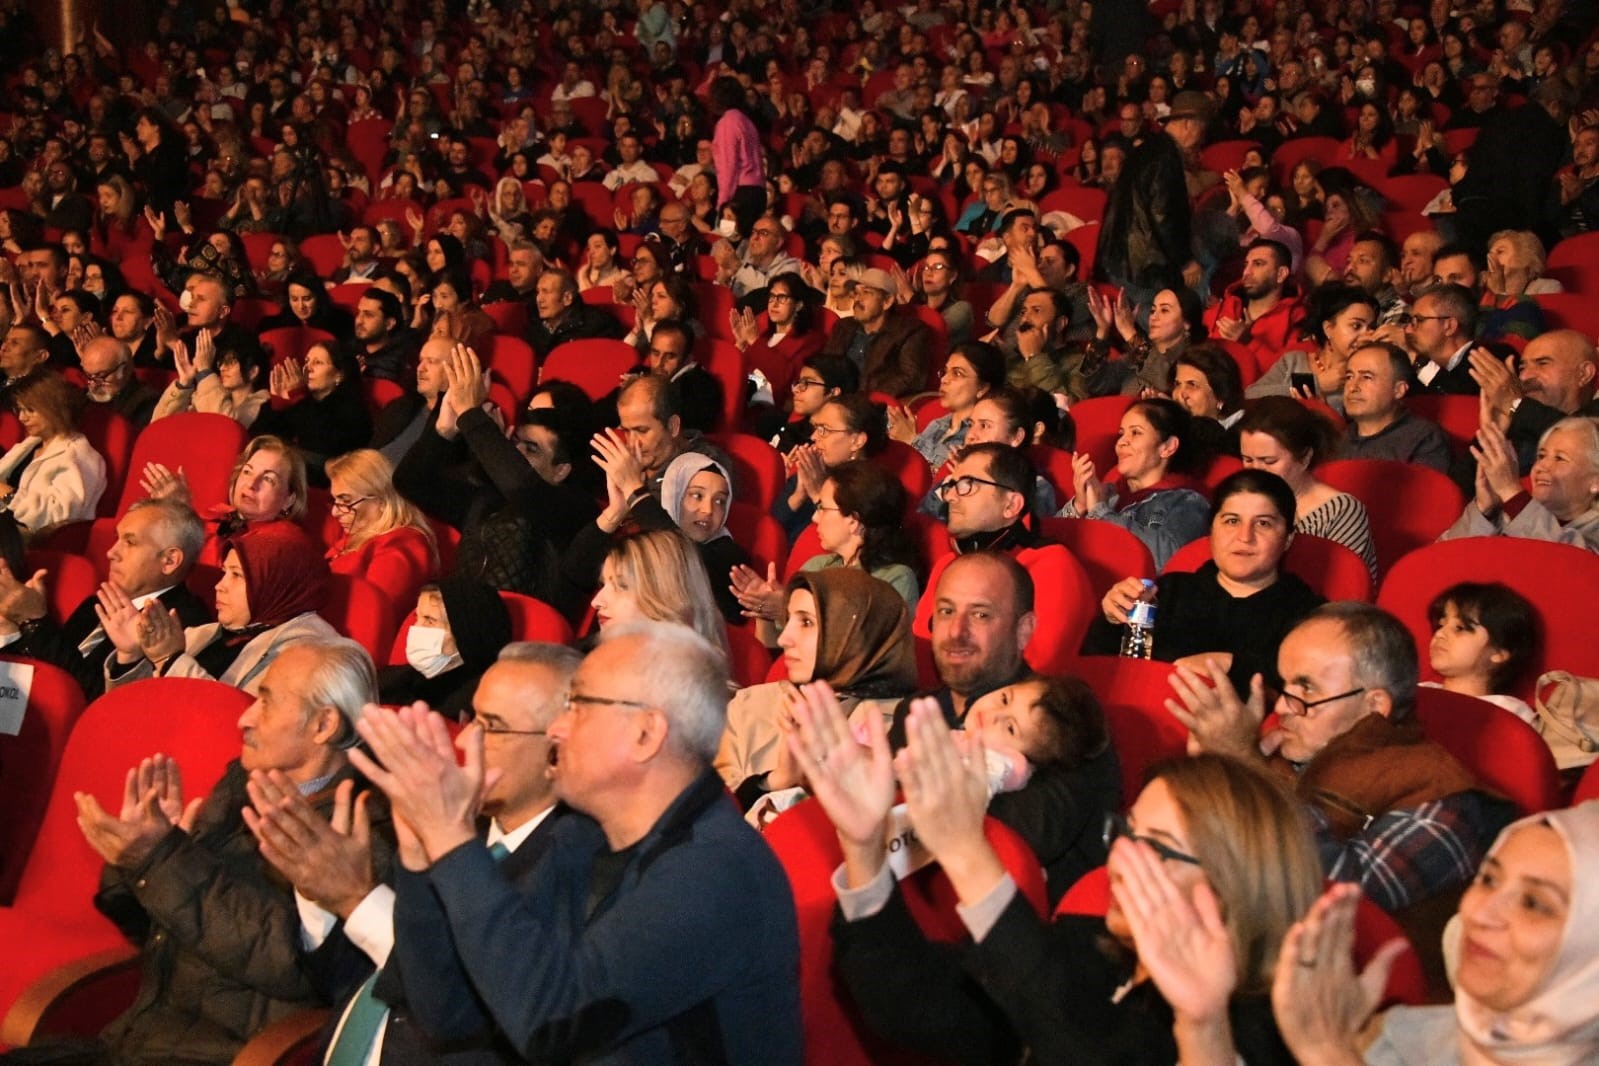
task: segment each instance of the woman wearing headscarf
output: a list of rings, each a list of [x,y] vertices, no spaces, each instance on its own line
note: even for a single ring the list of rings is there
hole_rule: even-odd
[[[678,529],[694,543],[705,566],[719,610],[728,624],[744,624],[744,613],[727,580],[734,568],[750,564],[749,554],[733,540],[726,526],[734,490],[731,475],[725,464],[702,452],[685,452],[668,464],[662,476],[660,500],[649,494],[640,483],[625,480],[637,474],[637,464],[620,438],[613,434],[599,434],[593,440],[599,465],[607,472],[607,505],[594,522],[578,531],[566,553],[565,572],[572,584],[567,590],[575,605],[575,595],[590,596],[599,584],[600,567],[616,535],[624,530]]]
[[[512,637],[510,615],[497,590],[467,578],[451,577],[422,589],[417,601],[414,621],[405,633],[405,664],[382,667],[378,673],[380,702],[401,706],[420,699],[447,718],[469,715],[477,682]]]
[[[860,569],[834,568],[796,574],[789,582],[786,595],[787,621],[778,640],[788,681],[769,682],[740,690],[729,704],[726,730],[714,765],[746,808],[767,792],[797,786],[801,778],[786,749],[785,736],[793,728],[789,709],[798,685],[826,680],[853,721],[874,713],[890,719],[899,700],[916,689],[916,662],[910,630],[910,613],[904,597],[891,586]]]
[[[1395,941],[1379,952],[1366,972],[1357,977],[1350,966],[1359,889],[1348,884],[1331,888],[1283,941],[1272,998],[1282,1037],[1300,1061],[1325,1066],[1521,1066],[1576,1066],[1599,1061],[1599,884],[1590,874],[1599,862],[1599,800],[1522,819],[1503,830],[1462,896],[1457,917],[1444,936],[1455,989],[1454,1006],[1395,1007],[1376,1019],[1367,1019],[1383,988],[1388,966],[1404,945]]]
[[[103,585],[97,612],[108,639],[118,649],[106,662],[106,691],[130,682],[156,676],[191,677],[219,681],[255,695],[262,674],[286,644],[303,639],[336,639],[340,634],[316,613],[325,604],[330,572],[321,550],[300,527],[287,522],[264,523],[224,543],[222,575],[216,586],[216,622],[183,629],[176,613],[153,599],[141,612],[121,590]]]

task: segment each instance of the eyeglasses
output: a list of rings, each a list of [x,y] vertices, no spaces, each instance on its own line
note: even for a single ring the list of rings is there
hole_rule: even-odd
[[[1455,319],[1455,316],[1449,315],[1422,315],[1412,314],[1408,316],[1409,324],[1412,324],[1429,321],[1451,321]]]
[[[951,269],[950,265],[943,263],[930,262],[923,265],[923,273],[947,271]]]
[[[487,735],[547,736],[547,730],[523,730],[515,729],[499,724],[492,724],[484,719],[481,715],[473,714],[471,721],[476,725]]]
[[[1174,848],[1154,838],[1136,834],[1125,818],[1117,813],[1106,813],[1102,831],[1102,839],[1107,850],[1119,838],[1146,844],[1162,859],[1185,863],[1202,867],[1201,861],[1197,858]]]
[[[654,705],[641,701],[585,695],[569,691],[563,696],[562,705],[564,710],[570,712],[580,705],[607,706],[629,708],[637,710],[649,709]]]
[[[797,393],[813,388],[826,388],[825,382],[818,380],[801,378],[794,381],[791,385],[791,391]]]
[[[940,483],[935,490],[940,499],[947,500],[952,496],[965,497],[972,495],[976,490],[978,485],[986,485],[1006,491],[1017,491],[999,482],[970,475],[951,477]]]
[[[794,302],[795,298],[792,294],[777,292],[769,292],[767,299],[768,304],[780,302]]]
[[[773,238],[778,238],[780,235],[778,231],[771,229],[759,228],[752,230],[752,236],[757,236]]]
[[[335,514],[345,514],[352,513],[362,504],[369,501],[373,497],[360,497],[351,499],[335,498],[330,509]]]
[[[109,383],[116,379],[121,373],[127,369],[128,364],[124,363],[119,364],[104,372],[86,375],[86,382],[92,385]]]
[[[1361,694],[1368,690],[1364,685],[1339,694],[1326,697],[1322,699],[1313,701],[1307,701],[1301,697],[1285,691],[1281,692],[1282,699],[1287,705],[1289,712],[1298,715],[1307,716],[1316,708]]]
[[[813,424],[811,428],[811,435],[813,439],[824,439],[831,434],[840,433],[847,433],[851,431],[844,427],[832,427],[820,424]]]

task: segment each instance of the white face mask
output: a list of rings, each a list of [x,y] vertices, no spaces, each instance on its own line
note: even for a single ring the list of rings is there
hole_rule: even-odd
[[[192,292],[186,288],[179,294],[179,306],[182,311],[186,313],[191,310],[192,302]]]
[[[734,239],[737,235],[737,224],[736,220],[730,219],[723,219],[718,222],[717,230],[718,234],[723,237],[730,240]]]
[[[461,665],[463,661],[459,653],[445,654],[442,649],[446,634],[443,628],[414,625],[407,631],[406,646],[406,659],[410,666],[428,679],[432,679],[457,666]]]
[[[1376,91],[1376,81],[1363,79],[1355,82],[1356,91],[1363,96],[1370,97],[1374,96]]]

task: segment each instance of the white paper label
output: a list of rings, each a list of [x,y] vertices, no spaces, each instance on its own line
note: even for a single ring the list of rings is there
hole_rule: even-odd
[[[19,734],[27,706],[35,669],[30,663],[0,662],[0,734],[15,735]]]

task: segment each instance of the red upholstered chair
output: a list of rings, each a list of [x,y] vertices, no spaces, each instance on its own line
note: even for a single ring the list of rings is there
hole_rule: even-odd
[[[305,237],[300,244],[300,252],[322,278],[329,278],[343,265],[345,250],[338,234],[313,234]]]
[[[318,613],[341,634],[357,642],[376,660],[389,649],[394,639],[397,606],[374,584],[360,577],[335,573],[330,576],[327,601]]]
[[[496,333],[486,338],[479,353],[487,369],[503,381],[521,404],[525,403],[533,390],[538,372],[536,357],[530,345],[520,337]]]
[[[404,387],[396,381],[380,378],[363,378],[360,385],[369,411],[375,415],[390,403],[406,394]]]
[[[1114,447],[1122,417],[1135,398],[1119,396],[1089,398],[1073,405],[1070,412],[1076,426],[1076,448],[1079,453],[1085,452],[1093,459],[1098,477],[1105,478],[1115,466]]]
[[[1578,783],[1572,799],[1573,805],[1579,804],[1593,800],[1599,800],[1599,761],[1591,764],[1584,772]]]
[[[1283,568],[1298,577],[1327,600],[1355,600],[1369,603],[1372,598],[1372,585],[1369,572],[1360,557],[1341,544],[1313,535],[1297,534],[1283,562]],[[1195,572],[1212,558],[1209,538],[1199,538],[1182,547],[1169,559],[1163,572]]]
[[[1363,896],[1356,911],[1354,956],[1357,968],[1363,966],[1381,946],[1396,938],[1405,938],[1404,932],[1392,918],[1372,901]],[[1071,886],[1056,907],[1055,915],[1105,915],[1110,901],[1110,886],[1107,868],[1099,867],[1087,873]],[[1414,950],[1400,955],[1393,966],[1380,1007],[1399,1005],[1422,1005],[1428,1002],[1424,977]]]
[[[1452,449],[1458,454],[1464,454],[1475,438],[1480,423],[1480,399],[1476,396],[1421,394],[1407,398],[1407,407],[1417,416],[1438,423],[1449,438]]]
[[[1551,751],[1541,734],[1513,714],[1485,700],[1436,688],[1424,687],[1417,690],[1416,712],[1426,736],[1444,747],[1487,787],[1513,800],[1524,815],[1562,807],[1560,776]]]
[[[1102,221],[1109,195],[1103,190],[1096,187],[1068,186],[1059,188],[1045,195],[1038,205],[1041,213],[1064,211],[1076,217],[1085,223],[1096,223]]]
[[[1583,292],[1567,292],[1538,295],[1533,298],[1543,313],[1546,325],[1551,329],[1574,329],[1589,337],[1599,335],[1599,301],[1593,300],[1592,293],[1599,290],[1599,281]]]
[[[119,517],[136,501],[146,496],[139,483],[143,468],[150,462],[160,463],[174,472],[181,468],[188,484],[193,505],[201,513],[227,502],[233,466],[249,434],[237,421],[222,415],[193,412],[184,412],[152,423],[138,434],[129,466],[129,474],[115,513]]]
[[[1448,187],[1447,179],[1431,174],[1392,175],[1378,185],[1378,190],[1394,210],[1419,213],[1442,191]]]
[[[1120,762],[1124,803],[1130,804],[1142,789],[1149,766],[1168,758],[1179,758],[1186,755],[1188,730],[1166,710],[1163,702],[1173,694],[1167,679],[1174,668],[1168,663],[1111,656],[1081,656],[1066,671],[1088,683],[1100,700]]]
[[[245,692],[213,681],[163,677],[120,687],[97,700],[80,716],[67,741],[38,837],[22,874],[13,904],[0,910],[0,942],[6,945],[6,965],[0,968],[0,1013],[4,1013],[33,981],[63,963],[111,949],[127,950],[121,933],[92,907],[103,863],[78,829],[74,792],[91,792],[107,810],[119,810],[126,771],[144,757],[160,751],[178,760],[187,797],[204,795],[214,787],[227,763],[240,753],[237,719],[252,700]]]
[[[736,498],[768,511],[782,492],[787,478],[782,455],[767,442],[750,434],[738,433],[711,434],[709,440],[726,454],[732,463]]]
[[[511,336],[520,337],[525,334],[529,323],[527,306],[520,301],[506,300],[483,305],[482,309],[495,323],[496,333]]]
[[[1546,260],[1546,273],[1560,280],[1567,292],[1591,299],[1594,293],[1599,291],[1599,234],[1589,232],[1563,239],[1551,248]]]
[[[765,511],[750,504],[736,501],[729,507],[727,528],[734,541],[750,554],[752,567],[763,576],[769,565],[775,565],[779,573],[783,572],[788,553],[787,537],[781,525]],[[708,576],[713,583],[729,581],[727,574],[712,574]]]
[[[1248,152],[1262,147],[1258,142],[1246,139],[1234,139],[1215,142],[1205,147],[1200,155],[1201,166],[1206,170],[1221,174],[1228,170],[1240,169]]]
[[[1100,610],[1086,571],[1065,548],[1055,544],[1046,544],[1036,548],[1024,549],[1012,554],[1032,576],[1035,592],[1036,628],[1024,652],[1027,663],[1039,672],[1053,674],[1069,670],[1088,627]],[[945,569],[955,557],[951,555],[939,559],[933,564],[913,621],[913,635],[930,639],[932,613],[939,581]]]
[[[0,809],[7,813],[0,821],[0,904],[11,903],[43,818],[52,783],[71,730],[85,708],[84,698],[76,681],[63,670],[43,662],[7,655],[1,660],[6,664],[26,664],[33,667],[28,702],[17,734],[0,734]]]
[[[1333,158],[1338,149],[1340,143],[1336,138],[1321,136],[1311,136],[1285,141],[1273,154],[1270,164],[1276,185],[1287,187],[1294,167],[1303,159],[1314,159],[1325,164]]]
[[[747,687],[765,682],[773,666],[773,653],[758,641],[751,626],[728,625],[726,629],[730,651],[730,664],[733,681],[740,687]]]
[[[812,523],[807,525],[791,546],[786,563],[780,573],[785,582],[798,572],[805,562],[823,552],[816,526]]]
[[[925,1060],[894,1051],[869,1032],[832,973],[833,943],[830,930],[836,899],[830,878],[842,859],[835,830],[816,801],[804,801],[782,814],[767,827],[764,836],[786,872],[795,899],[800,941],[800,997],[805,1037],[805,1062],[814,1066],[864,1066],[868,1064],[921,1062]],[[954,911],[954,896],[946,875],[935,865],[916,872],[899,886],[922,931],[932,939],[950,941],[962,936],[964,929]],[[1028,847],[1013,831],[990,818],[985,821],[985,832],[1023,894],[1042,916],[1047,908],[1042,869]]]
[[[734,432],[740,427],[745,405],[745,397],[748,369],[744,354],[733,343],[707,335],[697,348],[697,360],[720,384],[722,392],[722,408],[720,416],[720,427],[723,431]]]
[[[915,401],[910,405],[916,420],[916,425],[919,432],[926,429],[929,424],[948,413],[936,395]]]
[[[1074,453],[1046,445],[1031,445],[1028,449],[1028,454],[1039,476],[1043,477],[1053,487],[1058,507],[1073,498],[1075,490],[1072,463]],[[1050,516],[1037,516],[1044,519]]]
[[[578,385],[593,401],[601,400],[618,387],[621,376],[638,363],[638,353],[630,346],[618,340],[604,339],[586,339],[567,342],[556,347],[545,359],[539,375],[540,381],[563,380]]]
[[[98,517],[108,517],[113,515],[120,501],[129,473],[129,466],[139,430],[125,418],[104,404],[89,403],[84,409],[80,426],[87,440],[104,459],[106,466],[106,487],[95,510]]]
[[[337,306],[349,311],[352,315],[357,311],[360,300],[370,290],[370,283],[354,282],[334,286],[328,290],[328,295],[331,302]]]
[[[1433,543],[1460,515],[1467,500],[1458,486],[1445,475],[1428,468],[1394,460],[1331,460],[1315,468],[1317,478],[1358,498],[1367,510],[1380,573],[1387,572],[1405,553]]]
[[[932,472],[925,458],[913,447],[900,441],[888,440],[885,450],[873,457],[872,461],[893,473],[900,481],[906,492],[908,510],[914,510],[932,486]]]
[[[18,576],[22,580],[28,580],[35,571],[47,570],[46,591],[49,612],[53,620],[61,624],[89,597],[96,594],[101,580],[92,562],[79,555],[43,549],[32,549],[25,556],[28,573]]]
[[[254,270],[265,270],[267,266],[273,244],[284,240],[281,234],[259,232],[240,234],[247,260]]]
[[[1435,596],[1449,586],[1462,581],[1501,582],[1527,598],[1536,608],[1543,638],[1524,679],[1511,693],[1532,703],[1534,679],[1547,670],[1558,668],[1583,676],[1599,676],[1599,644],[1592,637],[1591,611],[1599,599],[1599,571],[1590,552],[1572,546],[1520,538],[1487,537],[1444,541],[1406,555],[1383,579],[1376,603],[1396,615],[1415,637],[1419,650],[1428,648],[1432,631],[1427,619],[1427,607]],[[1422,653],[1422,679],[1437,680]]]
[[[260,334],[260,342],[270,353],[272,367],[291,359],[301,362],[312,345],[320,343],[332,343],[335,339],[332,334],[324,330],[302,326],[290,326],[268,330]]]
[[[1045,539],[1066,547],[1088,575],[1095,596],[1101,601],[1110,587],[1128,577],[1151,578],[1155,576],[1154,561],[1146,544],[1127,529],[1109,522],[1052,517],[1042,519],[1040,533]]]

